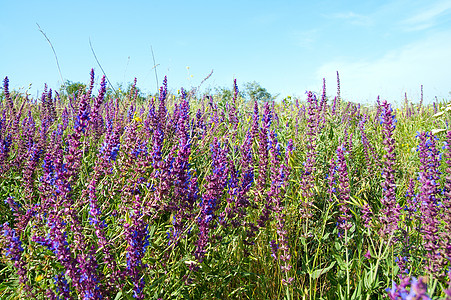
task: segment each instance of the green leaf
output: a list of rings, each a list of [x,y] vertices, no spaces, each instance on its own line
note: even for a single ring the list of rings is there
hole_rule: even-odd
[[[320,277],[322,275],[326,273],[332,268],[333,268],[336,262],[337,261],[333,261],[328,267],[316,270],[311,273],[310,276],[312,279],[316,279]]]
[[[445,112],[446,111],[443,111],[439,112],[433,115],[433,117],[438,117],[444,114]]]
[[[122,298],[122,291],[119,291],[116,296],[114,300],[118,300]]]
[[[432,135],[436,135],[438,133],[444,132],[447,130],[445,129],[432,129],[431,131]]]

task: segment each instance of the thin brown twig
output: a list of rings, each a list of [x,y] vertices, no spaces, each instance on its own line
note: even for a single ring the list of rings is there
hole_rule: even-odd
[[[39,24],[37,23],[36,23],[39,29],[39,30],[43,35],[46,39],[50,45],[55,57],[57,66],[61,80],[63,86],[64,85],[64,81],[59,64],[56,52],[50,40],[41,28]]]
[[[97,58],[97,57],[93,48],[90,38],[89,37],[89,41],[90,47],[95,59],[101,70],[108,82],[110,86],[114,92],[115,94],[116,92],[116,91],[102,67],[98,59]]]
[[[155,72],[156,83],[157,91],[159,88],[158,79],[156,67],[160,64],[157,65],[155,61],[155,58],[152,46],[151,44],[151,50],[153,61],[154,66],[153,68]]]

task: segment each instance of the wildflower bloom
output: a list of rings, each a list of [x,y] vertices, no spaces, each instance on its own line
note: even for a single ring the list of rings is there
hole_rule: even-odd
[[[186,92],[181,88],[181,98],[180,113],[178,114],[176,132],[179,141],[178,145],[174,145],[174,152],[177,151],[177,155],[174,159],[172,172],[173,178],[173,194],[172,198],[174,203],[173,208],[175,214],[174,217],[173,227],[169,233],[170,239],[170,243],[175,246],[178,240],[182,237],[180,234],[184,228],[185,223],[191,216],[195,201],[197,200],[197,182],[190,170],[191,143],[188,131],[189,123],[189,104]]]
[[[91,115],[90,122],[93,129],[97,138],[99,138],[104,131],[103,122],[104,122],[102,117],[100,113],[100,108],[104,101],[106,93],[106,80],[105,76],[103,76],[100,83],[100,89],[97,97],[95,98],[94,103],[91,109]],[[87,96],[88,98],[89,96],[89,92]]]
[[[329,165],[329,171],[327,175],[328,184],[329,188],[328,189],[329,201],[332,202],[333,200],[332,196],[336,191],[335,184],[336,186],[336,181],[335,177],[337,169],[336,164],[336,162],[334,158],[331,158]]]
[[[451,130],[448,130],[446,136],[446,143],[444,147],[445,151],[444,157],[446,161],[445,184],[444,182],[443,194],[444,196],[442,202],[443,207],[441,215],[442,220],[445,225],[441,234],[441,238],[440,240],[442,244],[440,248],[442,252],[442,256],[448,258],[446,259],[451,260]]]
[[[254,181],[254,172],[252,152],[251,148],[252,144],[252,139],[251,134],[249,130],[239,150],[241,155],[240,161],[238,165],[241,168],[236,168],[232,160],[229,161],[229,168],[230,178],[227,185],[229,197],[227,199],[228,204],[224,213],[223,221],[230,220],[231,225],[236,228],[241,225],[244,217],[247,214],[246,209],[250,204],[249,197],[247,194],[251,188]]]
[[[96,180],[92,179],[88,185],[89,195],[89,203],[90,207],[89,214],[89,222],[93,225],[94,229],[97,239],[98,248],[102,250],[104,257],[103,259],[108,269],[112,272],[111,279],[107,283],[109,289],[113,289],[115,287],[120,287],[121,278],[121,274],[118,270],[116,262],[111,252],[111,245],[107,238],[105,233],[107,226],[104,220],[101,220],[101,211],[99,207],[97,202],[96,187]],[[94,277],[91,282],[91,289],[97,290],[99,287],[96,278]],[[91,254],[89,258],[94,264],[96,263]],[[90,271],[95,274],[95,269],[93,265]]]
[[[404,277],[398,286],[393,280],[392,288],[387,288],[385,292],[388,292],[388,297],[393,300],[398,300],[402,299],[403,300],[416,299],[429,300],[431,299],[427,293],[427,289],[426,278],[422,277],[418,279],[414,277],[410,278],[411,277]]]
[[[415,190],[415,180],[411,178],[409,181],[409,183],[406,194],[406,203],[404,209],[405,217],[399,228],[400,233],[401,237],[399,239],[403,246],[403,247],[398,257],[396,257],[396,261],[402,273],[407,274],[409,273],[409,263],[411,254],[410,253],[412,245],[409,234],[410,228],[416,220],[415,212],[417,211],[418,204],[416,200]]]
[[[10,115],[14,116],[16,115],[16,111],[11,96],[9,92],[9,81],[8,77],[5,77],[3,81],[3,91],[4,93],[7,106],[10,112]]]
[[[236,128],[239,122],[237,114],[237,101],[239,92],[236,79],[234,79],[234,83],[233,100],[229,111],[229,115],[230,121],[234,126],[234,128]]]
[[[353,226],[350,222],[351,217],[349,209],[347,203],[350,198],[349,179],[345,157],[345,149],[343,143],[336,149],[337,156],[337,160],[338,186],[338,194],[339,214],[337,222],[340,230],[338,235],[343,236],[342,232],[348,230]]]
[[[428,264],[427,269],[433,273],[440,272],[440,268],[443,258],[440,254],[438,241],[439,237],[438,231],[439,223],[438,217],[439,213],[438,200],[439,192],[438,188],[439,172],[439,157],[436,147],[435,138],[430,136],[429,133],[423,132],[418,135],[420,142],[418,147],[418,151],[420,158],[420,171],[419,175],[420,189],[420,193],[419,197],[422,226],[420,230],[423,234],[424,243],[424,247],[427,252]]]
[[[326,85],[325,78],[323,78],[323,86],[321,98],[320,103],[318,109],[319,112],[318,123],[319,128],[320,126],[323,127],[326,121],[326,114],[327,104],[326,89]]]
[[[268,160],[268,149],[269,141],[268,136],[272,118],[272,114],[268,103],[265,103],[263,116],[262,117],[262,122],[261,127],[259,131],[258,150],[258,154],[259,154],[258,158],[259,164],[258,171],[258,175],[256,183],[257,184],[257,188],[262,197],[263,192],[266,187],[267,176]]]
[[[22,246],[22,242],[14,229],[10,228],[8,223],[4,223],[2,227],[3,231],[3,234],[6,239],[5,255],[9,260],[14,262],[14,266],[17,270],[19,277],[19,282],[25,285],[28,292],[29,288],[27,284],[28,279],[27,274],[26,264],[22,256],[24,249]]]
[[[137,299],[144,299],[143,289],[145,285],[144,279],[142,277],[142,271],[148,266],[142,262],[144,255],[149,244],[148,225],[144,223],[143,219],[141,218],[142,212],[140,196],[136,194],[133,204],[133,209],[131,212],[130,223],[126,223],[124,226],[125,234],[125,239],[128,245],[126,250],[127,264],[126,273],[129,277],[134,287],[133,290],[134,292],[133,297]]]
[[[209,237],[209,232],[211,227],[213,227],[212,221],[216,218],[215,212],[219,206],[222,194],[227,182],[228,172],[229,172],[227,158],[227,148],[222,148],[216,137],[211,145],[212,163],[212,173],[206,176],[207,185],[207,189],[201,200],[200,207],[201,211],[198,219],[199,235],[195,252],[195,256],[198,261],[202,263]]]
[[[164,132],[166,127],[167,115],[166,100],[168,91],[167,90],[167,77],[165,76],[163,81],[163,85],[164,86],[160,87],[159,100],[158,119],[158,123],[161,124],[161,128]]]
[[[6,223],[2,226],[3,230],[3,234],[6,238],[8,244],[5,248],[6,256],[11,260],[16,262],[20,261],[21,257],[22,257],[22,253],[24,250],[22,246],[22,242],[18,236],[17,235],[15,230],[10,228],[8,223]]]
[[[383,192],[383,197],[381,200],[382,208],[380,212],[380,220],[382,224],[380,231],[381,235],[386,236],[392,235],[398,227],[399,213],[400,208],[396,200],[396,195],[395,193],[396,187],[394,166],[396,161],[395,142],[393,135],[395,129],[396,119],[390,104],[384,100],[381,106],[380,122],[382,126],[384,148],[386,152],[384,156],[384,166],[382,172],[382,176],[383,180],[382,184]]]
[[[293,149],[292,141],[290,140],[287,146],[287,149],[284,160],[281,159],[281,155],[278,147],[278,143],[275,132],[271,130],[271,146],[270,150],[271,162],[271,189],[269,193],[269,196],[272,203],[277,223],[277,232],[279,244],[276,247],[272,241],[271,244],[272,256],[276,259],[280,258],[280,269],[285,273],[287,279],[283,279],[282,281],[284,285],[292,284],[293,278],[287,276],[292,267],[290,263],[291,257],[289,249],[288,233],[285,227],[285,219],[284,208],[282,204],[283,193],[281,189],[285,186],[288,179],[287,177],[290,170],[288,163],[288,157],[291,153]],[[280,255],[278,255],[277,251],[280,251]]]
[[[307,135],[305,146],[307,151],[303,175],[301,181],[302,194],[304,199],[301,208],[301,218],[309,218],[313,215],[310,211],[312,204],[313,206],[312,200],[314,193],[314,185],[315,179],[314,174],[316,170],[316,139],[318,132],[318,118],[317,101],[316,97],[312,92],[308,92],[307,100],[308,102],[307,131],[306,135]]]

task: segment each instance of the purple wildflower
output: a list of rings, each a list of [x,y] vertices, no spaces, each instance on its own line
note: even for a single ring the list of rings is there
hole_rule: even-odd
[[[388,293],[388,297],[393,300],[406,300],[415,299],[428,300],[432,299],[427,295],[427,286],[425,277],[421,277],[417,280],[415,277],[409,278],[411,277],[405,277],[401,279],[401,282],[398,286],[394,281],[391,289],[389,288],[385,289]]]
[[[90,214],[89,221],[94,227],[98,242],[98,248],[101,249],[104,255],[104,261],[107,267],[112,273],[111,280],[108,280],[107,285],[112,290],[116,287],[121,287],[121,275],[117,267],[114,257],[111,252],[110,242],[108,241],[105,233],[105,229],[107,228],[105,221],[101,220],[101,212],[97,202],[96,189],[96,183],[95,179],[92,179],[88,187],[89,193],[89,203],[90,205],[89,216]],[[96,288],[98,284],[94,284],[91,288]],[[93,261],[92,256],[89,260]],[[95,271],[95,267],[94,269],[91,271]]]
[[[342,231],[346,231],[350,229],[352,225],[350,221],[351,217],[347,202],[348,202],[350,198],[349,179],[345,157],[345,149],[343,143],[336,149],[337,156],[337,160],[338,186],[338,199],[339,211],[340,213],[338,217],[337,223],[341,231],[339,231],[339,236],[343,236]]]
[[[428,261],[427,269],[433,273],[440,272],[440,268],[443,258],[440,254],[438,239],[439,239],[438,229],[439,225],[438,214],[439,216],[438,197],[439,192],[438,185],[439,173],[438,169],[439,165],[439,156],[435,144],[435,139],[427,133],[423,132],[418,135],[420,142],[418,148],[420,159],[420,171],[419,175],[420,187],[420,193],[419,198],[422,224],[421,231],[423,233],[424,247]]]
[[[260,194],[260,198],[261,198],[266,187],[267,174],[268,164],[268,146],[269,144],[268,135],[271,122],[272,116],[269,105],[268,103],[265,103],[264,110],[261,127],[259,131],[258,150],[259,156],[258,163],[259,161],[258,171],[258,175],[256,183],[257,184],[257,188]]]
[[[91,109],[91,116],[90,120],[91,126],[92,126],[97,138],[99,138],[101,134],[102,134],[104,130],[103,125],[103,121],[102,117],[100,113],[100,108],[103,103],[105,97],[106,91],[106,83],[105,76],[103,76],[100,83],[100,89],[98,95],[95,99],[94,104]]]
[[[306,153],[306,160],[304,164],[304,170],[301,182],[302,195],[304,199],[301,205],[301,218],[309,218],[312,216],[311,209],[314,191],[316,164],[316,139],[318,132],[318,118],[317,103],[316,96],[312,92],[308,92],[308,108],[306,142],[305,141]]]
[[[451,130],[448,130],[446,137],[447,140],[445,149],[446,149],[444,156],[446,162],[445,181],[443,191],[444,196],[442,201],[443,209],[441,214],[441,218],[445,225],[441,234],[441,240],[440,238],[442,244],[440,248],[443,256],[450,260],[451,260],[451,146]]]
[[[3,91],[4,93],[7,106],[10,112],[10,115],[14,116],[16,115],[16,111],[9,91],[9,81],[8,77],[5,77],[3,83]]]
[[[396,200],[396,192],[395,194],[396,187],[394,166],[396,162],[395,141],[393,137],[393,133],[395,128],[396,119],[390,104],[384,100],[381,106],[382,110],[380,120],[384,137],[383,142],[385,146],[384,165],[382,172],[382,176],[383,180],[382,184],[383,192],[383,197],[381,201],[382,207],[380,214],[380,219],[382,226],[379,233],[383,236],[389,236],[393,234],[398,227],[399,213],[400,208]]]
[[[149,244],[148,225],[143,222],[141,209],[140,196],[136,194],[133,206],[133,210],[131,213],[131,224],[127,223],[124,225],[125,235],[125,239],[127,242],[127,263],[126,274],[129,276],[134,287],[133,290],[134,292],[133,297],[137,299],[144,299],[143,289],[145,285],[144,279],[142,277],[142,272],[148,265],[143,264],[142,260]]]
[[[221,197],[227,182],[228,173],[227,150],[226,148],[222,148],[216,138],[211,145],[212,161],[212,173],[206,176],[207,185],[207,189],[202,198],[200,205],[201,209],[200,216],[197,220],[200,232],[195,253],[195,258],[201,263],[206,250],[210,228],[214,226],[212,221],[216,218],[215,212],[220,204]]]

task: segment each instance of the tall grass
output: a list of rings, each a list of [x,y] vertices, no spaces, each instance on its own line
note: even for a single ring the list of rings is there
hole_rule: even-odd
[[[168,91],[166,78],[157,97],[140,100],[133,91],[121,99],[107,96],[105,78],[101,80],[99,93],[93,94],[94,76],[92,71],[89,88],[75,96],[61,96],[46,89],[41,99],[30,99],[26,96],[9,92],[6,77],[0,109],[0,222],[2,226],[0,276],[1,299],[31,298],[38,299],[373,299],[388,297],[395,299],[451,298],[449,271],[451,254],[450,211],[451,172],[450,132],[436,138],[429,132],[443,122],[432,117],[440,104],[416,106],[409,101],[396,109],[384,100],[368,106],[344,101],[339,95],[332,99],[310,92],[305,99],[286,98],[276,103],[260,103],[246,100],[240,96],[236,82],[232,99],[212,95],[198,96],[183,90],[174,95]]]

